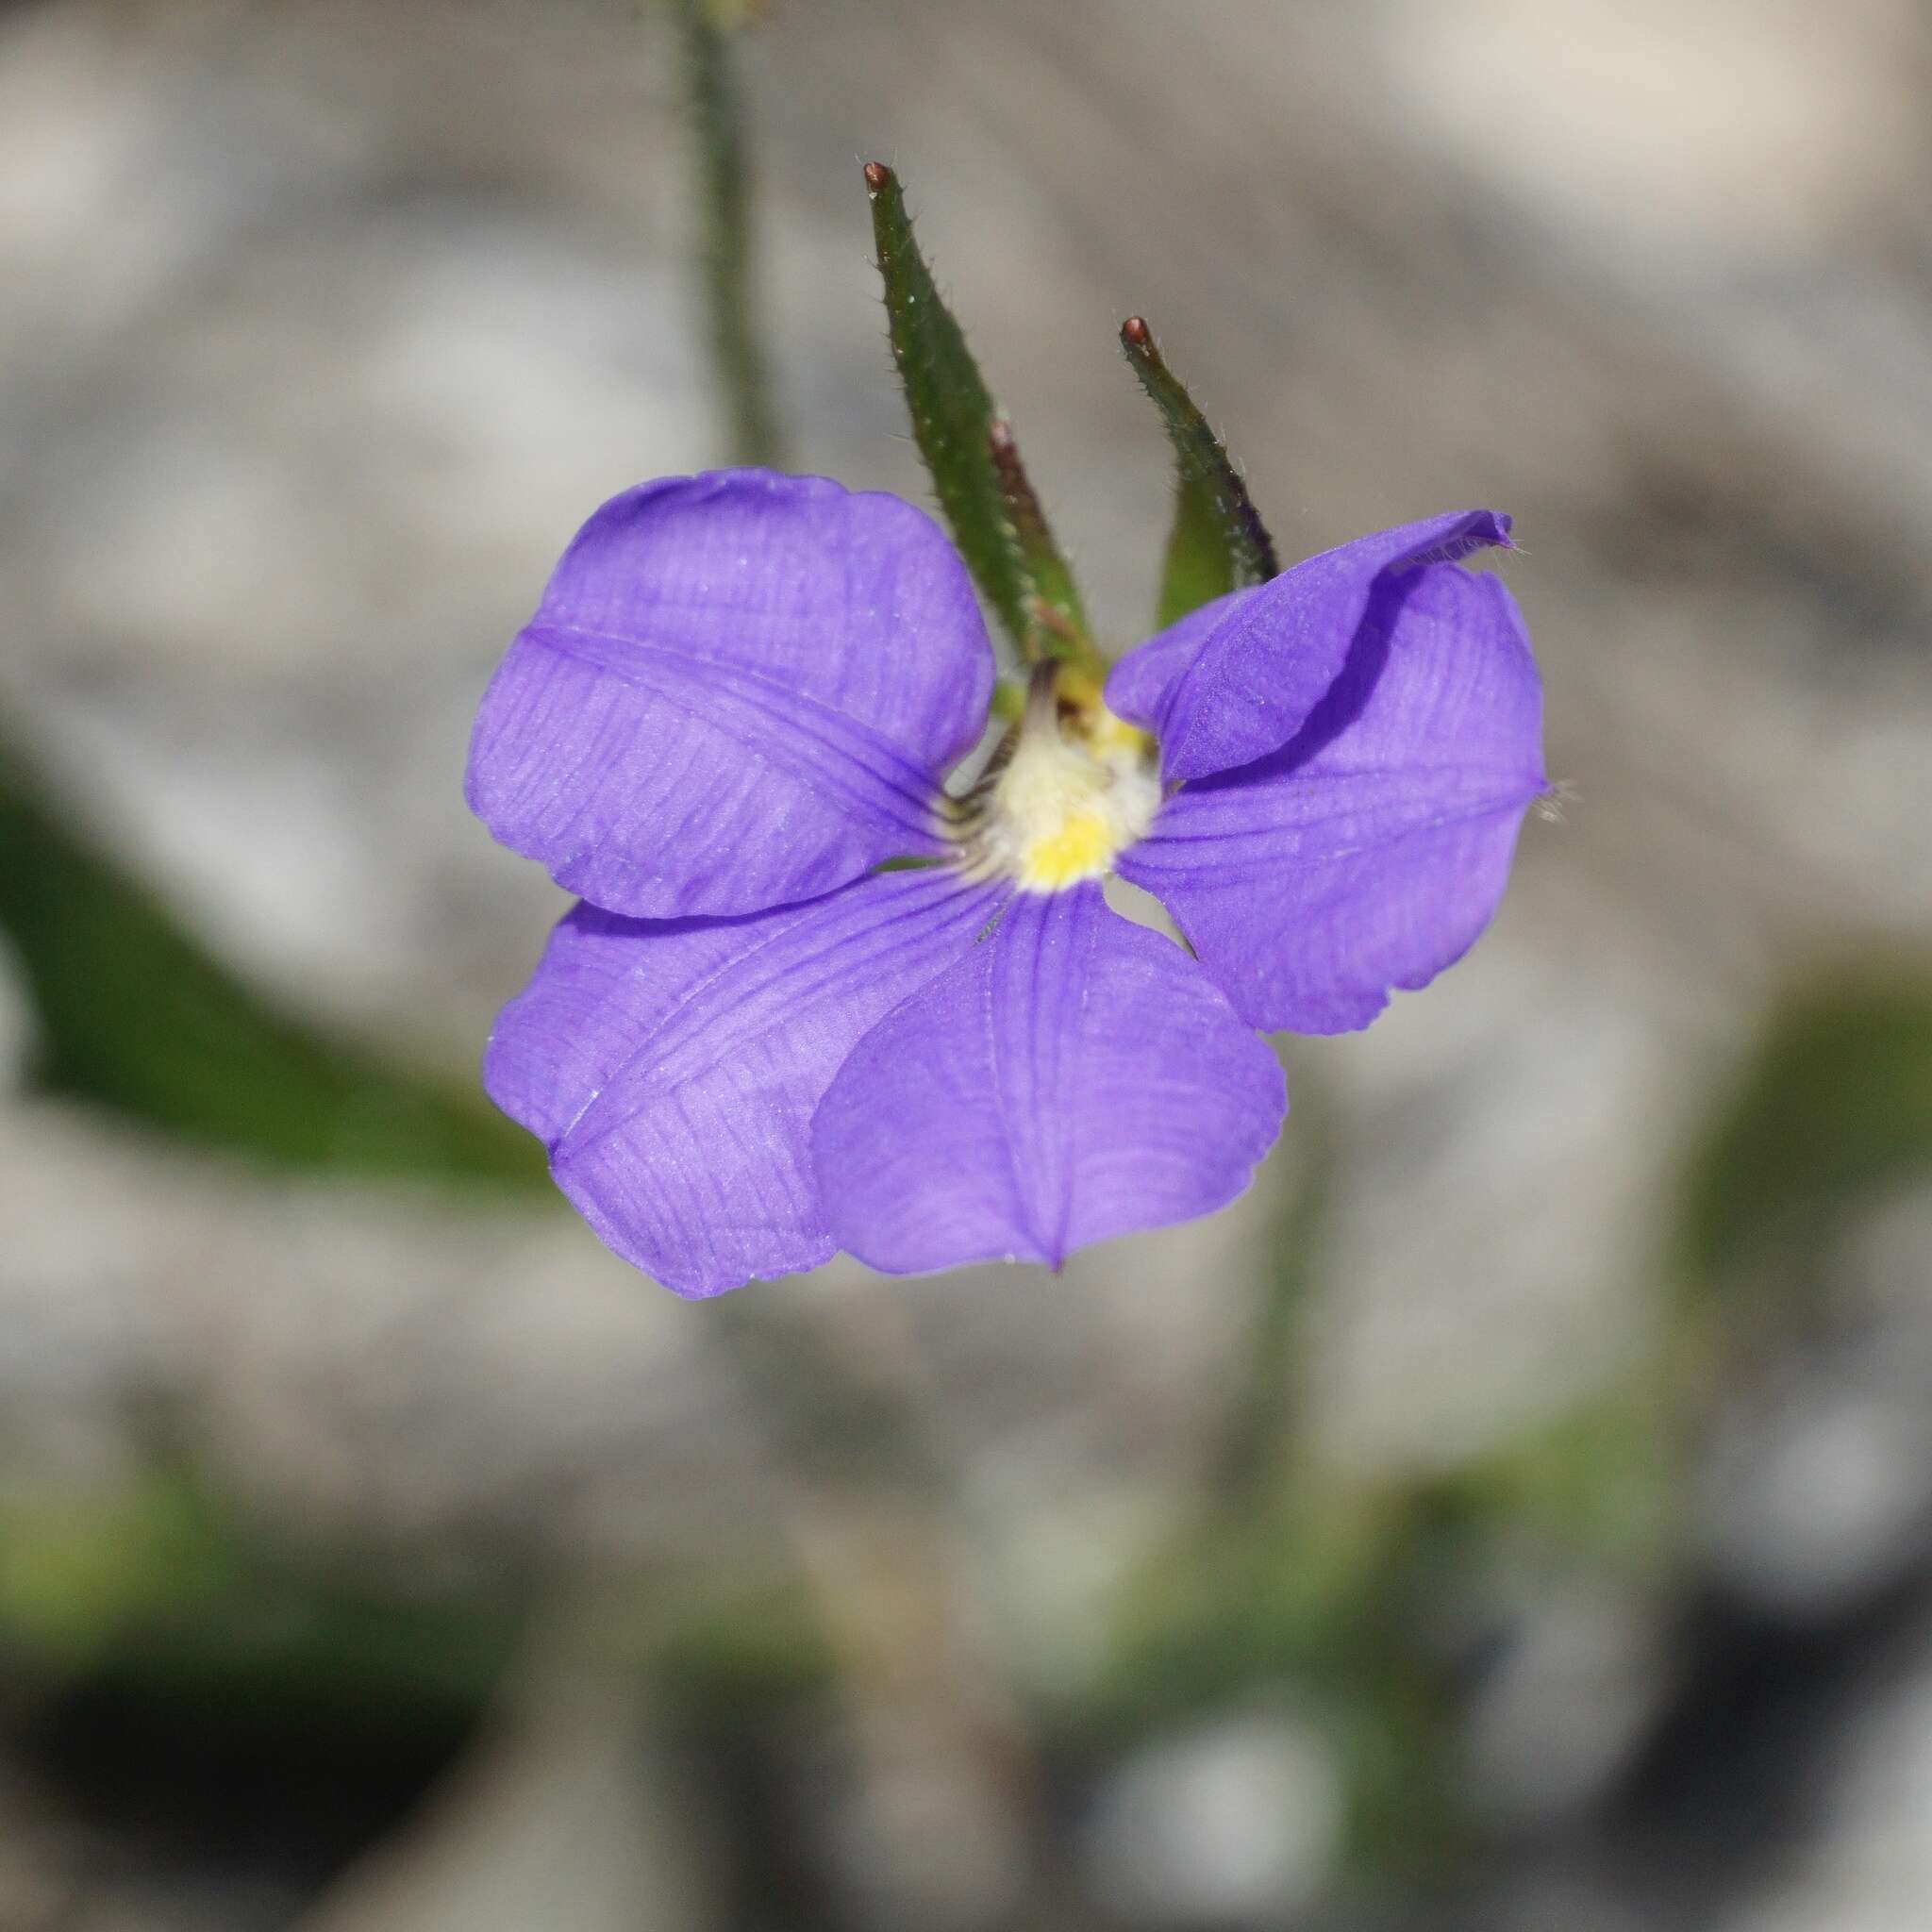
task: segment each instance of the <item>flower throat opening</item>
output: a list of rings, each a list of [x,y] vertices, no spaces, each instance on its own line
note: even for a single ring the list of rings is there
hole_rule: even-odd
[[[1105,705],[1099,681],[1081,669],[1044,663],[1035,668],[1024,715],[996,750],[987,772],[965,801],[957,829],[966,867],[977,876],[1008,876],[1023,891],[1050,893],[1105,874],[1119,855],[1147,833],[1161,799],[1156,748],[1152,736],[1118,718]]]

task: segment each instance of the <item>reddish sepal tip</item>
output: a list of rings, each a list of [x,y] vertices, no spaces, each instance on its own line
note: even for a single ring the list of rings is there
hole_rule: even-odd
[[[863,166],[863,176],[869,192],[875,194],[883,191],[892,179],[891,170],[883,164],[876,161],[868,161]]]

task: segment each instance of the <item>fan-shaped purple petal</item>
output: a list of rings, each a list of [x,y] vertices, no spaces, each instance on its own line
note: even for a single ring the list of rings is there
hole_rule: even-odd
[[[1192,663],[1214,632],[1252,600],[1265,593],[1266,586],[1233,591],[1200,607],[1123,657],[1108,673],[1105,693],[1108,708],[1124,720],[1149,726],[1161,715],[1170,690]]]
[[[1148,838],[1123,858],[1118,870],[1162,899],[1210,974],[1246,1021],[1257,1027],[1324,1034],[1364,1026],[1384,1008],[1391,988],[1417,989],[1469,949],[1501,899],[1524,810],[1546,787],[1541,761],[1541,685],[1519,612],[1501,580],[1438,564],[1382,580],[1336,685],[1291,743],[1269,758],[1187,787],[1164,803]]]
[[[1379,580],[1416,567],[1452,561],[1486,545],[1508,543],[1508,517],[1477,510],[1451,513],[1367,536],[1302,562],[1257,589],[1218,600],[1129,654],[1108,676],[1107,701],[1119,715],[1152,730],[1159,741],[1164,780],[1191,781],[1246,764],[1280,749],[1301,727],[1341,673]],[[1199,635],[1209,612],[1218,620]]]
[[[754,911],[826,891],[891,857],[941,853],[932,817],[940,777],[979,737],[994,675],[991,652],[964,566],[938,528],[920,509],[886,494],[850,492],[830,480],[739,470],[641,486],[605,504],[579,533],[484,696],[472,742],[467,795],[496,839],[544,864],[559,883],[608,909],[651,918]]]
[[[916,1273],[994,1257],[1058,1264],[1079,1245],[1207,1214],[1241,1193],[1278,1130],[1287,1100],[1276,1060],[1177,945],[1108,911],[1095,884],[1050,896],[1016,895],[993,932],[879,1024],[857,1046],[820,1104],[812,1130],[813,1156],[828,1227],[842,1247],[885,1272]]]
[[[874,876],[816,901],[742,918],[640,923],[581,904],[558,924],[531,985],[500,1015],[485,1059],[485,1086],[497,1105],[550,1145],[554,1176],[606,1245],[679,1294],[698,1297],[824,1262],[836,1249],[818,1201],[807,1140],[814,1108],[857,1040],[966,949],[998,906],[996,890],[964,885],[952,871],[923,870]]]

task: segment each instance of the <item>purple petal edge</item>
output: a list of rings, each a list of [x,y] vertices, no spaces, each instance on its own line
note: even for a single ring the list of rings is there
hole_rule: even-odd
[[[1463,955],[1492,918],[1505,889],[1520,825],[1528,805],[1547,789],[1541,756],[1541,688],[1521,615],[1501,579],[1434,563],[1378,591],[1341,675],[1294,740],[1273,756],[1186,787],[1164,803],[1149,836],[1120,861],[1121,874],[1162,899],[1208,971],[1247,1022],[1259,1028],[1326,1034],[1368,1025],[1396,990],[1416,990]]]
[[[643,485],[606,503],[580,530],[483,697],[472,741],[466,793],[496,839],[544,864],[561,885],[613,911],[656,918],[749,912],[823,893],[891,858],[940,853],[932,814],[942,774],[978,739],[993,680],[993,659],[968,576],[954,549],[925,513],[887,494],[849,492],[831,480],[740,470]]]
[[[998,903],[995,890],[964,885],[952,872],[914,871],[872,877],[810,903],[741,918],[642,923],[581,904],[560,923],[530,984],[500,1015],[485,1058],[484,1086],[497,1106],[546,1142],[556,1181],[608,1248],[681,1296],[695,1298],[819,1265],[834,1253],[812,1174],[808,1140],[813,1110],[857,1041],[972,943]]]
[[[1163,778],[1172,783],[1197,779],[1264,758],[1291,741],[1340,675],[1377,585],[1415,569],[1455,561],[1485,546],[1509,546],[1511,519],[1498,511],[1468,510],[1441,515],[1364,537],[1299,563],[1265,585],[1207,607],[1219,620],[1205,626],[1199,611],[1141,646],[1117,665],[1107,682],[1108,702],[1120,715],[1153,731],[1160,744]]]
[[[1280,1066],[1198,968],[1170,940],[1116,917],[1093,884],[1049,896],[1016,895],[992,933],[889,1015],[857,1045],[820,1103],[812,1125],[813,1158],[828,1224],[839,1243],[875,1269],[908,1274],[995,1257],[1058,1265],[1088,1243],[1191,1219],[1221,1208],[1244,1190],[1278,1130],[1287,1103]]]

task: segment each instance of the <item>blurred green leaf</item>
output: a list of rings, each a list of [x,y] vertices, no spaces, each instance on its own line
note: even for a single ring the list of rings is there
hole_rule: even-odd
[[[1208,602],[1235,589],[1264,583],[1279,573],[1274,544],[1224,448],[1179,380],[1170,372],[1143,318],[1130,317],[1121,327],[1121,341],[1130,365],[1160,414],[1174,450],[1176,473],[1175,507],[1157,608],[1157,624],[1163,628]]]
[[[1324,1730],[1343,1762],[1349,1857],[1360,1869],[1405,1870],[1426,1864],[1454,1828],[1444,1767],[1451,1703],[1444,1674],[1414,1631],[1418,1600],[1426,1601],[1433,1517],[1429,1499],[1394,1489],[1353,1491],[1305,1488],[1244,1517],[1225,1515],[1149,1566],[1123,1602],[1109,1665],[1096,1692],[1091,1718],[1103,1738],[1116,1740],[1282,1697]]]
[[[493,1599],[456,1590],[422,1591],[345,1551],[305,1550],[266,1538],[184,1463],[164,1457],[134,1483],[92,1496],[15,1494],[0,1500],[0,1642],[38,1674],[58,1679],[112,1671],[175,1686],[214,1685],[352,1698],[481,1701],[515,1649],[527,1615],[526,1591],[507,1591]]]
[[[548,1645],[614,1672],[646,1676],[682,1705],[709,1713],[823,1691],[835,1665],[775,1539],[740,1538],[698,1565],[674,1560],[656,1569],[576,1574],[545,1563],[433,1564],[425,1580],[421,1548],[381,1547],[308,1524],[298,1530],[259,1518],[164,1429],[139,1472],[110,1486],[82,1491],[0,1486],[0,1654],[31,1679],[51,1685],[105,1679],[230,1705],[293,1699],[347,1705],[481,1705],[539,1624]]]
[[[728,34],[740,32],[757,24],[767,10],[767,0],[695,0],[716,30]]]
[[[905,391],[915,440],[956,541],[979,588],[1026,661],[1063,657],[1099,666],[1076,589],[1021,462],[1009,426],[997,409],[960,331],[919,249],[898,181],[891,169],[873,161],[864,170],[894,360]]]
[[[1297,1495],[1279,1499],[1264,1516],[1216,1519],[1205,1532],[1186,1535],[1181,1548],[1160,1552],[1122,1596],[1113,1657],[1095,1699],[1104,1723],[1129,1727],[1172,1721],[1221,1705],[1243,1690],[1327,1665],[1364,1630],[1362,1614],[1405,1532],[1401,1507],[1384,1496]]]
[[[422,1074],[305,1024],[241,983],[142,887],[71,823],[31,773],[24,755],[0,733],[0,927],[20,960],[40,1024],[39,1082],[46,1088],[104,1105],[171,1134],[298,1168],[345,1170],[451,1180],[541,1183],[544,1174],[539,1147],[467,1087]]]
[[[1932,1172],[1932,961],[1864,962],[1795,990],[1777,1005],[1753,1055],[1690,1158],[1682,1235],[1690,1274],[1707,1289],[1735,1281],[1769,1261],[1792,1275],[1835,1234],[1849,1212],[1888,1186]]]
[[[1438,1498],[1472,1544],[1499,1536],[1528,1542],[1542,1553],[1587,1564],[1596,1573],[1647,1578],[1670,1559],[1684,1492],[1685,1436],[1690,1421],[1682,1411],[1683,1378],[1667,1363],[1647,1363],[1572,1408],[1537,1422],[1438,1479]]]
[[[742,1575],[715,1560],[695,1576],[682,1565],[683,1578],[646,1578],[631,1585],[622,1601],[621,1615],[594,1654],[633,1663],[661,1690],[668,1700],[710,1723],[732,1711],[766,1708],[802,1698],[822,1698],[838,1688],[838,1659],[818,1619],[816,1606],[792,1574],[779,1574],[748,1563]]]

